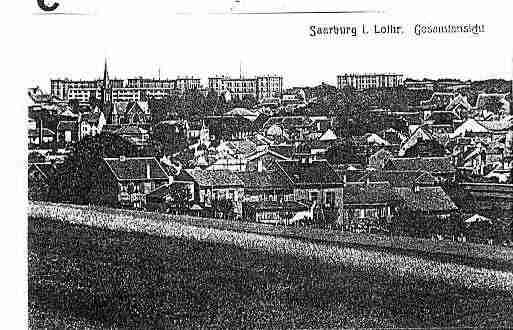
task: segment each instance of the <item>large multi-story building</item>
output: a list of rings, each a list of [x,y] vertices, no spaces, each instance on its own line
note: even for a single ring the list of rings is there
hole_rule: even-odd
[[[345,87],[351,87],[355,89],[360,90],[375,88],[398,87],[403,85],[403,75],[395,73],[345,73],[337,76],[337,86],[340,90]]]
[[[103,99],[102,89],[106,89],[110,93],[112,102],[118,102],[143,101],[149,98],[160,98],[177,93],[182,93],[187,90],[197,90],[201,88],[201,83],[199,78],[189,77],[180,77],[176,79],[152,79],[140,77],[125,80],[119,79],[111,79],[107,81],[107,86],[104,86],[105,76],[104,79],[86,80],[51,79],[51,94],[63,100],[77,100],[80,102],[88,102],[92,96],[98,99]],[[107,72],[107,67],[104,71]]]
[[[209,77],[208,80],[208,86],[210,90],[213,90],[219,94],[225,92],[229,92],[232,97],[236,97],[242,100],[246,97],[253,97],[258,100],[273,97],[280,97],[283,90],[283,77],[272,75],[266,75],[249,78],[242,77],[238,78],[233,78],[225,76]]]

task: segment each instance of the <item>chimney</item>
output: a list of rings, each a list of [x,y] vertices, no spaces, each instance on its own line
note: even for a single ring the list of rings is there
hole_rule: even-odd
[[[151,172],[150,163],[148,162],[146,162],[146,178],[149,179],[151,178]]]

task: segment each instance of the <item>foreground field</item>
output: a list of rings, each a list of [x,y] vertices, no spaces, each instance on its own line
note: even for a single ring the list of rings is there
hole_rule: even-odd
[[[477,268],[378,252],[328,246],[290,239],[262,237],[258,235],[190,227],[180,224],[160,224],[161,236],[150,235],[134,230],[135,225],[124,219],[130,232],[72,224],[55,219],[29,218],[29,307],[31,328],[62,328],[70,325],[76,328],[133,327],[144,328],[195,327],[342,327],[513,326],[513,276],[511,272]],[[84,216],[82,220],[90,225],[107,221],[96,213],[96,217]]]

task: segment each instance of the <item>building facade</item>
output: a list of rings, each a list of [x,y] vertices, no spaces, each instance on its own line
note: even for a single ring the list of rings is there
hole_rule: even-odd
[[[258,76],[253,78],[246,78],[242,77],[238,78],[233,78],[225,76],[209,77],[208,80],[208,88],[219,94],[229,92],[232,97],[236,97],[241,100],[247,97],[253,97],[258,100],[261,100],[265,98],[277,97],[281,97],[283,89],[283,77],[272,75],[266,75],[262,76]]]
[[[104,75],[104,79],[88,80],[52,79],[50,83],[51,95],[57,97],[62,100],[77,100],[80,102],[88,102],[92,96],[101,101],[108,96],[112,102],[146,101],[149,98],[162,98],[177,93],[182,93],[188,90],[199,90],[201,87],[201,82],[199,78],[189,77],[179,77],[176,79],[155,79],[138,77],[125,80],[121,79],[109,79],[108,76],[107,64],[105,64]]]
[[[351,87],[355,89],[360,90],[375,88],[398,87],[403,85],[403,75],[395,73],[346,73],[337,76],[337,86],[340,90],[345,87]]]

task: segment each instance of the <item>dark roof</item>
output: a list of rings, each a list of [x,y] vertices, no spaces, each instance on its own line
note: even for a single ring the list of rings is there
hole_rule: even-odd
[[[244,207],[249,207],[261,212],[264,211],[287,211],[294,212],[305,211],[309,209],[307,205],[294,201],[286,201],[282,202],[272,201],[263,201],[259,202],[248,202],[244,203]]]
[[[60,121],[57,126],[57,131],[74,131],[78,129],[78,122],[76,121]]]
[[[236,175],[243,181],[245,189],[252,189],[269,190],[278,188],[283,189],[287,189],[292,188],[292,182],[285,176],[280,173],[269,171],[264,172],[240,172]]]
[[[170,185],[171,184],[165,184],[157,188],[148,194],[147,193],[147,198],[159,199],[163,199],[172,194],[171,190],[171,186],[176,185],[180,185],[184,186],[184,184],[174,182]]]
[[[234,172],[227,170],[209,170],[193,169],[184,170],[193,178],[193,180],[201,186],[207,187],[209,186],[220,187],[243,187],[244,183]]]
[[[441,187],[418,187],[418,191],[416,191],[412,188],[394,188],[401,199],[403,207],[404,207],[412,211],[421,212],[444,212],[457,210],[457,207],[451,199]]]
[[[46,137],[52,137],[56,134],[54,132],[49,129],[45,128],[43,128],[43,136]],[[38,137],[39,135],[39,130],[37,129],[29,129],[28,134],[29,137]]]
[[[389,204],[399,200],[390,184],[386,182],[372,183],[361,182],[357,183],[348,183],[344,188],[344,205],[353,204],[357,204],[361,205],[370,204]]]
[[[48,179],[56,174],[56,169],[54,165],[50,163],[32,163],[30,164],[29,165],[29,171],[31,168],[39,171],[48,181]]]
[[[290,161],[278,161],[277,164],[280,169],[292,180],[294,184],[302,185],[339,184],[343,184],[341,179],[335,171],[329,164],[327,161],[307,161],[303,162],[301,161],[294,160]]]
[[[439,181],[428,172],[424,171],[373,171],[366,174],[361,180],[368,180],[371,182],[388,182],[394,187],[411,187],[416,184],[425,185],[430,185],[435,186]]]
[[[144,158],[121,158],[106,158],[104,159],[108,166],[116,177],[120,180],[142,180],[149,179],[153,180],[160,179],[169,179],[165,171],[157,160],[158,159],[152,157]],[[150,178],[147,177],[147,169],[149,165]]]
[[[264,124],[262,128],[267,129],[273,125],[277,125],[287,129],[301,127],[308,127],[312,125],[313,121],[309,118],[305,116],[286,116],[282,117],[270,117]]]
[[[288,158],[292,158],[293,157],[295,153],[295,149],[294,145],[271,145],[269,146],[269,150],[270,150],[284,156]]]
[[[417,170],[425,171],[431,173],[450,173],[455,172],[455,168],[450,157],[425,157],[421,158],[390,158],[386,163],[384,168],[385,170],[406,171],[419,171]]]

